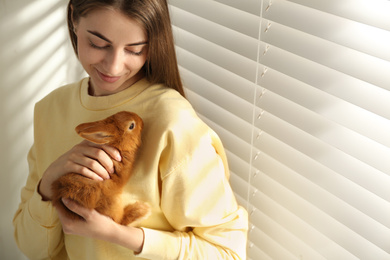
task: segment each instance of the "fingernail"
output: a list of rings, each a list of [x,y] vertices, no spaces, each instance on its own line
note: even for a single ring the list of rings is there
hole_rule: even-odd
[[[122,159],[120,155],[118,154],[116,157],[117,162],[118,161],[121,161]]]
[[[62,200],[64,204],[67,204],[71,201],[67,198],[62,198]]]

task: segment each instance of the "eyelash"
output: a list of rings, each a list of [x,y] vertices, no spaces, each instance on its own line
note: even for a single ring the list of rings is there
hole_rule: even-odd
[[[89,42],[89,43],[91,47],[99,50],[103,50],[108,48],[110,47],[109,45],[101,47],[94,44],[90,41]],[[139,56],[141,56],[143,52],[142,50],[139,52],[134,52],[126,50],[124,50],[128,53],[132,55]]]

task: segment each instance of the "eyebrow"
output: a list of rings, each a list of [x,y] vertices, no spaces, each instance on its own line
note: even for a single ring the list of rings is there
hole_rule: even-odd
[[[94,31],[87,30],[87,32],[88,32],[93,35],[111,44],[112,44],[112,42],[104,36],[98,32]],[[132,46],[143,45],[149,43],[146,41],[142,41],[144,42],[140,42],[128,44],[125,46]]]

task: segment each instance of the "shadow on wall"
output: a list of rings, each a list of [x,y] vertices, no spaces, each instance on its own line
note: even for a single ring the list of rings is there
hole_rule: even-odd
[[[66,1],[24,0],[0,0],[0,119],[2,123],[0,130],[0,164],[2,168],[0,175],[0,205],[1,209],[0,218],[0,259],[25,259],[18,249],[14,241],[12,219],[20,201],[20,189],[26,182],[28,171],[26,156],[32,142],[32,125],[34,104],[40,99],[55,88],[78,79],[82,76],[83,72],[76,59],[69,40],[66,25]]]

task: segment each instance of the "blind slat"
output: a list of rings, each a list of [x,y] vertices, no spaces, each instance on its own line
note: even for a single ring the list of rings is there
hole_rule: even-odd
[[[235,8],[222,4],[216,1],[199,0],[195,1],[181,0],[169,0],[170,4],[181,9],[185,10],[204,18],[208,20],[222,25],[228,28],[232,29],[256,39],[258,39],[259,31],[259,15],[253,15]],[[235,19],[231,19],[232,16]]]
[[[304,131],[300,131],[300,136],[304,139],[309,134],[317,139],[327,143],[335,148],[344,152],[372,166],[390,174],[390,150],[385,145],[390,145],[389,135],[390,131],[386,134],[378,138],[383,144],[375,142],[372,139],[355,132],[353,128],[346,128],[332,122],[305,108],[300,106],[269,91],[264,94],[262,98],[258,103],[260,107],[279,119]],[[288,131],[292,133],[296,131],[287,126],[278,125],[277,121],[274,126],[270,129],[277,134],[281,129],[285,129],[285,137]],[[355,116],[355,111],[346,107],[333,105],[341,111],[346,110],[352,118]],[[272,124],[268,121],[261,124],[261,117],[256,124],[260,124],[266,127]],[[372,129],[375,129],[386,124],[372,124]],[[304,140],[298,139],[298,132],[294,139],[304,144]],[[346,120],[341,116],[340,121]],[[356,143],[360,143],[358,147],[355,146]],[[378,134],[375,131],[372,135]],[[358,118],[357,112],[355,117]],[[264,127],[259,127],[264,130]]]
[[[354,71],[353,68],[343,68],[342,71],[338,71],[337,68],[333,68],[326,66],[329,64],[320,64],[282,49],[278,48],[275,46],[267,46],[264,42],[261,46],[260,60],[262,64],[284,73],[298,79],[303,78],[307,78],[308,81],[315,81],[314,85],[321,84],[315,76],[317,75],[306,73],[312,70],[322,71],[327,74],[335,75],[335,78],[327,78],[325,82],[333,81],[330,83],[337,84],[337,78],[348,80],[348,77],[355,79],[350,81],[360,80],[382,88],[386,90],[390,90],[390,77],[387,71],[383,71],[383,67],[378,67],[380,62],[374,66],[380,69],[377,71],[373,71],[369,69],[377,77],[371,77],[373,76],[365,71],[364,70],[360,76],[358,70]],[[387,63],[385,68],[390,66]]]
[[[223,47],[250,59],[257,62],[257,58],[258,44],[257,40],[251,37],[216,23],[212,23],[208,20],[199,16],[194,15],[190,13],[175,7],[171,8],[172,23],[173,25],[204,39]],[[242,42],[246,42],[246,47],[242,49]],[[211,30],[203,30],[206,26]],[[219,31],[216,35],[215,31]]]
[[[384,208],[385,203],[372,205],[363,201],[359,201],[350,197],[350,193],[357,194],[368,199],[366,201],[372,201],[373,194],[369,194],[362,188],[357,186],[345,184],[345,187],[352,187],[347,193],[342,194],[344,200],[319,187],[301,176],[288,171],[284,171],[281,173],[268,172],[268,174],[260,174],[257,178],[253,180],[253,186],[263,191],[268,188],[263,185],[267,185],[267,178],[271,179],[301,198],[307,203],[314,205],[325,214],[333,218],[355,232],[375,243],[377,246],[385,249],[387,246],[386,238],[390,236],[390,230],[386,232],[382,232],[385,227],[390,227],[390,221],[380,216],[378,220],[374,218],[375,214],[367,215],[361,212],[370,212],[366,210],[372,210],[376,211],[377,208]],[[388,211],[381,211],[382,214],[390,213],[390,207]],[[361,223],[365,223],[364,227]]]
[[[238,138],[250,144],[251,142],[251,136],[252,130],[251,125],[233,114],[226,114],[226,111],[204,98],[200,98],[195,92],[192,92],[188,89],[189,100],[197,100],[192,102],[193,105],[199,114],[204,115],[213,108],[215,116],[207,116],[208,120],[212,121],[214,125],[215,123],[221,126],[229,125],[229,127],[223,127],[228,131],[233,134]],[[220,116],[224,110],[224,117]],[[244,158],[246,159],[250,157]],[[225,123],[228,122],[228,124]]]
[[[216,1],[226,5],[228,5],[237,9],[245,11],[254,15],[260,16],[261,5],[261,1],[245,0],[235,1],[237,0],[214,0]]]
[[[213,63],[199,57],[179,47],[176,48],[176,49],[180,66],[186,70],[192,71],[194,73],[219,86],[223,86],[224,89],[241,98],[249,102],[253,103],[255,90],[255,83],[239,76],[237,74],[231,73],[227,70]],[[187,84],[186,80],[184,83]]]
[[[210,111],[206,108],[221,109],[216,106],[214,106],[209,102],[205,99],[200,97],[195,93],[189,90],[186,92],[190,101],[198,112],[200,117],[211,127],[212,127],[221,138],[224,142],[225,148],[231,151],[240,158],[244,160],[248,160],[251,155],[251,148],[250,141],[248,144],[247,140],[250,140],[251,136],[249,135],[241,136],[237,136],[220,125],[215,122],[219,122],[203,115],[202,116],[202,112]],[[241,131],[246,128],[242,126],[246,124],[236,116],[230,115],[230,124],[232,127],[232,129],[237,129],[237,131],[240,131],[239,127],[241,126]],[[233,124],[234,121],[239,122],[239,124]],[[250,131],[246,130],[248,133]]]
[[[327,0],[327,4],[323,4],[323,0],[290,0],[288,1],[293,2],[332,14],[336,16],[343,17],[357,22],[364,23],[368,25],[390,31],[390,22],[389,18],[390,8],[390,2],[387,0],[372,0],[368,1],[364,0],[345,0],[341,1],[337,0]]]
[[[271,257],[271,259],[294,259],[294,258],[293,254],[289,252],[284,248],[276,241],[274,240],[270,237],[262,230],[261,230],[256,227],[254,227],[251,231],[249,235],[249,236],[252,241],[258,241],[258,243],[263,245],[264,251],[260,253],[265,255]],[[260,257],[257,252],[256,257]],[[255,258],[253,259],[257,259],[259,258]]]
[[[227,111],[245,121],[249,124],[252,124],[253,119],[252,112],[253,106],[248,102],[236,96],[203,78],[191,73],[187,70],[181,69],[181,74],[186,81],[191,82],[187,86],[188,89],[191,90],[199,95],[208,99],[212,104],[220,107],[223,109],[219,115],[216,111],[216,116],[215,121],[229,123],[227,118],[223,118],[226,111]],[[235,124],[239,129],[235,132],[238,136],[240,135],[247,136],[248,133],[240,132],[240,128],[243,132],[243,126],[237,122],[231,122],[231,124]],[[208,107],[204,106],[204,107],[200,112],[202,113],[203,109],[207,112]],[[247,124],[247,127],[250,131],[251,126]]]
[[[256,62],[233,52],[227,49],[221,48],[217,45],[210,42],[204,39],[187,32],[179,28],[175,27],[173,29],[176,36],[175,38],[177,46],[193,53],[197,55],[202,58],[206,59],[246,79],[250,80],[254,82],[256,78]]]
[[[266,72],[259,80],[261,86],[285,97],[305,107],[337,122],[340,124],[348,126],[345,121],[336,120],[338,114],[348,114],[343,110],[338,110],[333,116],[327,112],[334,111],[332,108],[334,104],[338,107],[341,105],[347,107],[360,107],[359,117],[369,125],[372,123],[379,124],[374,131],[378,132],[374,135],[369,135],[373,140],[377,140],[376,135],[385,136],[388,131],[387,123],[390,118],[390,92],[383,89],[364,84],[359,85],[359,81],[351,81],[340,79],[337,83],[333,84],[336,79],[334,76],[331,81],[326,77],[332,75],[317,75],[317,70],[313,69],[307,72],[314,73],[320,83],[316,85],[306,83],[301,81],[267,67]],[[351,127],[357,129],[362,127],[354,123],[355,127]],[[368,131],[362,128],[359,132],[364,133]],[[341,117],[346,119],[346,116]]]
[[[364,188],[370,192],[377,195],[379,200],[384,200],[390,203],[390,194],[387,189],[390,185],[390,179],[388,175],[342,153],[338,154],[342,157],[340,158],[332,154],[318,151],[313,147],[312,153],[299,152],[293,147],[264,132],[263,132],[259,138],[254,138],[254,144],[256,148],[274,158],[293,170],[305,176],[326,176],[325,180],[319,179],[325,182],[328,181],[333,181],[333,174],[337,174]],[[390,207],[380,208],[377,210],[386,212]],[[253,163],[255,167],[259,168],[258,161],[254,159]],[[336,181],[335,185],[341,189],[343,183],[342,181],[339,187]],[[337,158],[328,158],[333,156]],[[385,213],[382,217],[386,217]],[[385,220],[385,223],[390,220]]]
[[[331,205],[337,205],[343,202],[348,204],[360,212],[359,214],[363,213],[376,221],[380,225],[390,228],[390,222],[386,216],[390,213],[390,208],[387,201],[380,198],[376,195],[366,190],[362,187],[345,178],[345,177],[334,172],[316,167],[311,167],[312,164],[306,160],[304,162],[308,164],[308,169],[305,173],[301,172],[297,172],[278,161],[277,158],[273,158],[263,152],[256,164],[258,168],[256,175],[253,179],[254,187],[260,189],[261,185],[257,177],[260,173],[264,174],[277,181],[292,190],[296,190],[297,194],[309,201],[319,199]],[[321,178],[321,174],[327,174],[327,179]],[[348,215],[353,216],[356,214],[352,211]],[[340,213],[345,211],[343,209],[337,212]],[[367,200],[360,200],[363,196]],[[330,203],[336,200],[336,204]],[[330,211],[332,215],[336,211]],[[320,201],[318,205],[324,204]],[[307,193],[305,197],[304,193]],[[354,196],[358,194],[360,196]],[[317,203],[312,203],[316,205]]]
[[[262,181],[263,187],[262,191],[273,200],[308,224],[316,229],[333,241],[340,245],[354,255],[361,259],[385,259],[384,257],[389,253],[384,250],[389,248],[385,238],[389,237],[384,234],[381,241],[375,241],[384,248],[379,247],[363,237],[358,235],[344,224],[351,224],[349,223],[340,223],[316,207],[313,207],[310,203],[299,197],[293,192],[280,185],[279,183],[269,178],[263,178]],[[257,193],[252,199],[252,203],[260,200],[261,194]],[[361,226],[361,222],[356,223]],[[261,205],[255,205],[258,207]]]
[[[379,83],[385,85],[390,83],[390,77],[387,72],[390,70],[389,62],[382,59],[331,42],[290,28],[279,24],[273,23],[268,24],[263,23],[263,32],[269,26],[268,31],[262,34],[262,41],[311,61],[341,72],[345,74],[350,75],[370,83],[377,84]],[[375,51],[381,51],[383,54],[389,50],[389,60],[390,62],[390,49],[386,46],[390,46],[390,31],[389,33],[389,40],[385,43],[386,47],[375,46],[373,47]],[[367,64],[363,67],[359,64]],[[373,38],[377,39],[378,37]]]
[[[301,257],[305,256],[305,258],[310,259],[325,260],[326,258],[322,256],[317,252],[310,247],[306,242],[310,240],[307,236],[312,233],[306,232],[301,232],[305,230],[296,229],[297,233],[291,233],[292,229],[287,230],[273,219],[268,216],[261,211],[257,210],[253,214],[254,223],[259,226],[264,226],[263,232],[264,232],[274,240],[281,244],[285,248],[294,256],[298,259]]]
[[[244,201],[240,203],[242,206],[246,207],[247,205],[248,192],[247,189],[247,180],[242,179],[238,174],[231,174],[230,178],[230,182],[232,187],[235,192],[239,197],[240,198],[244,200]],[[232,170],[231,173],[234,173]]]
[[[263,13],[265,18],[270,20],[287,26],[319,38],[325,39],[334,43],[340,45],[383,59],[390,61],[390,50],[388,47],[390,44],[390,31],[378,28],[333,15],[288,1],[282,0],[274,0],[270,8]],[[345,53],[340,51],[339,55]],[[310,23],[306,22],[310,19]],[[315,45],[310,46],[315,48]],[[294,39],[300,39],[299,37]],[[292,41],[294,38],[290,38]],[[377,39],[381,39],[379,42]],[[305,19],[300,18],[305,17]]]
[[[335,241],[331,240],[314,226],[306,222],[297,215],[294,214],[274,200],[266,195],[260,194],[257,200],[257,207],[261,207],[261,213],[265,214],[269,218],[282,227],[287,230],[297,238],[295,239],[301,239],[304,243],[313,248],[326,259],[359,259],[358,257],[349,252]],[[305,213],[309,216],[313,217],[310,210]],[[268,232],[275,232],[271,228]],[[258,223],[259,226],[263,226],[262,223]],[[276,260],[280,258],[272,258]],[[322,224],[325,225],[326,221]]]

